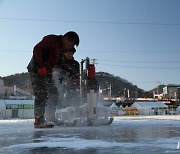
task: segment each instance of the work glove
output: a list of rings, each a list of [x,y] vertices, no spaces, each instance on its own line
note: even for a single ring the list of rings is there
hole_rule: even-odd
[[[43,77],[46,77],[47,76],[47,72],[45,67],[42,67],[38,69],[38,74]]]

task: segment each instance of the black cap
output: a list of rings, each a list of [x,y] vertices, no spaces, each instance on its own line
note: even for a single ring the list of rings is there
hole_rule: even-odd
[[[65,35],[64,33],[64,37],[67,37],[69,41],[70,41],[74,42],[76,46],[78,46],[80,41],[79,38],[78,34],[77,33],[73,31],[71,31],[67,32]]]

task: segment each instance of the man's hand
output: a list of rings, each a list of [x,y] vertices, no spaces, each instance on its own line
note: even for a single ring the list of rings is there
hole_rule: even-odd
[[[46,77],[47,76],[47,72],[45,67],[42,67],[38,69],[38,74],[43,77]]]

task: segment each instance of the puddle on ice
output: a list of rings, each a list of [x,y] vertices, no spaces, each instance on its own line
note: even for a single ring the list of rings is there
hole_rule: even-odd
[[[177,150],[177,144],[180,139],[180,138],[162,139],[151,141],[147,143],[143,143],[143,141],[138,143],[125,143],[112,142],[101,140],[90,140],[77,137],[70,137],[60,138],[49,137],[45,138],[42,138],[36,139],[35,143],[28,143],[12,145],[1,149],[0,152],[7,153],[32,153],[36,151],[41,152],[46,151],[46,150],[50,152],[53,151],[56,153],[63,151],[65,153],[69,151],[74,152],[83,152],[90,153],[94,150],[94,153],[128,153],[132,153],[130,152],[137,153],[144,153],[144,151],[151,152],[151,153],[155,152],[172,153],[179,153],[180,149]]]
[[[125,153],[143,154],[145,153],[149,154],[153,153],[157,154],[162,153],[180,153],[178,142],[180,142],[180,126],[179,121],[167,121],[159,120],[161,121],[153,120],[148,121],[142,120],[143,121],[137,120],[121,120],[119,121],[114,121],[112,125],[107,126],[95,127],[78,127],[74,128],[70,127],[65,127],[61,128],[57,127],[53,129],[33,129],[30,122],[24,122],[9,123],[9,125],[7,121],[5,126],[1,121],[0,126],[0,153],[27,154],[42,153],[54,154],[64,153],[62,154],[77,153],[84,153],[88,154],[92,153],[94,154]]]

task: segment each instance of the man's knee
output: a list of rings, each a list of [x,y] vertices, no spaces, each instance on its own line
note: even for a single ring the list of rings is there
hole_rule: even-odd
[[[50,86],[48,90],[49,94],[49,95],[53,95],[58,96],[58,90],[55,86],[51,86],[51,88]]]
[[[47,101],[47,105],[54,106],[56,106],[58,102],[59,98],[58,99],[58,95],[51,94],[51,96],[50,94]]]

